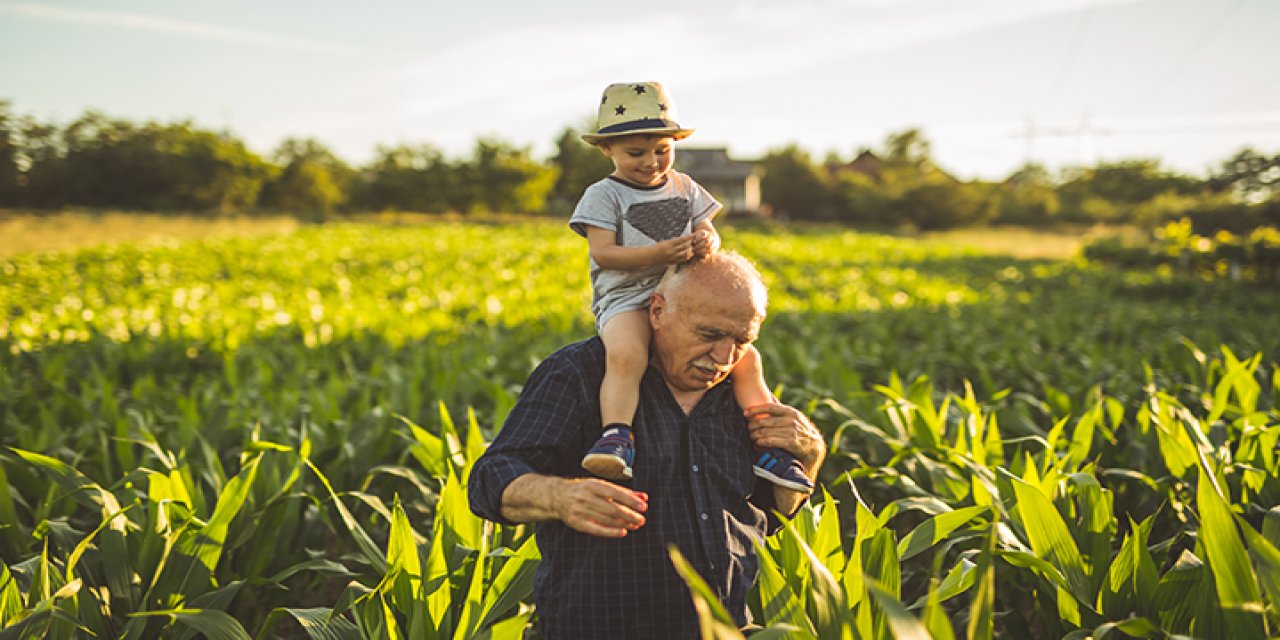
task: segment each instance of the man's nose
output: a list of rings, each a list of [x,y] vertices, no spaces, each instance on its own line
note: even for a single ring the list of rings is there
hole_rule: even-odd
[[[733,340],[729,339],[725,339],[717,342],[712,345],[710,356],[717,364],[730,364],[733,359],[735,351],[735,344]]]

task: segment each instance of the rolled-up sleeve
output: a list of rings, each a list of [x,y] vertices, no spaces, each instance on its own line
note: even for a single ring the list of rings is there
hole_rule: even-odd
[[[473,513],[482,518],[506,525],[515,524],[502,516],[502,495],[509,484],[520,476],[532,473],[555,476],[573,475],[580,452],[585,412],[591,403],[585,398],[582,377],[559,352],[548,358],[536,368],[496,437],[471,470],[468,482],[469,503]]]

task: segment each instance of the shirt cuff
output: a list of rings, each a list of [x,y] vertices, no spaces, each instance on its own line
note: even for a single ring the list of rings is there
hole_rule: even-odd
[[[532,467],[515,457],[499,455],[481,457],[469,473],[468,496],[471,510],[476,516],[507,526],[519,524],[502,516],[502,496],[508,485],[518,477],[535,472]]]

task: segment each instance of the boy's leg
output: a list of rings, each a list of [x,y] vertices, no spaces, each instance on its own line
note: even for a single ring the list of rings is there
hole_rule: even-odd
[[[763,374],[762,358],[755,346],[751,346],[735,366],[732,373],[733,390],[738,404],[747,412],[753,407],[776,402],[765,381]],[[775,448],[766,450],[757,450],[752,470],[756,475],[776,484],[796,491],[809,492],[815,488],[800,462],[791,454],[784,450]]]
[[[615,480],[631,479],[634,453],[633,436],[630,429],[639,401],[639,385],[648,364],[650,335],[647,311],[641,310],[618,313],[607,321],[600,334],[606,350],[606,368],[600,391],[601,417],[605,432],[583,459],[582,466],[596,475]]]
[[[753,346],[748,346],[747,351],[735,366],[732,372],[732,382],[734,394],[739,406],[745,410],[758,405],[773,403],[775,400],[765,381],[763,373],[762,359],[757,349]]]

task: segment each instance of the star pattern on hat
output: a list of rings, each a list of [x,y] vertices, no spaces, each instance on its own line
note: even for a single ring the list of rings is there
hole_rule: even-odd
[[[626,111],[626,107],[621,105],[619,105],[619,106],[615,108],[615,114],[618,115],[624,115]]]
[[[642,85],[635,85],[632,87],[636,94],[636,95],[640,95],[646,93],[646,88]]]
[[[659,103],[658,106],[660,112],[665,112],[667,111],[667,107],[664,103]]]

